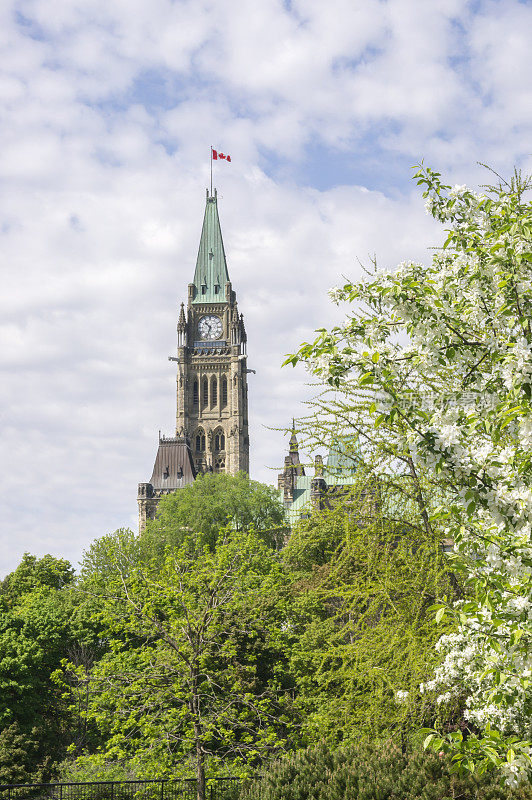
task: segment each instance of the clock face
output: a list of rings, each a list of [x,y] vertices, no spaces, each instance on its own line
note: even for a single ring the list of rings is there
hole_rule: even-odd
[[[200,319],[198,325],[198,329],[201,339],[208,340],[219,339],[222,335],[222,322],[220,318],[211,314],[210,316],[205,316]]]

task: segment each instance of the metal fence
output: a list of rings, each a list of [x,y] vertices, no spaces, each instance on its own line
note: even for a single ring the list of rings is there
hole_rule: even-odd
[[[0,785],[0,800],[197,800],[197,784],[195,779],[164,780],[128,781],[109,781],[74,783],[24,784],[10,784]],[[212,778],[207,780],[206,800],[236,800],[238,793],[238,778]]]

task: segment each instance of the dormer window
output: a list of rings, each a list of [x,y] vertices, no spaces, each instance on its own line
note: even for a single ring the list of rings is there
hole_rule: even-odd
[[[201,294],[204,295],[207,293],[207,284],[203,283],[202,285],[201,283]]]
[[[214,288],[214,292],[215,294],[219,294],[220,290],[220,286],[219,284],[215,284]]]

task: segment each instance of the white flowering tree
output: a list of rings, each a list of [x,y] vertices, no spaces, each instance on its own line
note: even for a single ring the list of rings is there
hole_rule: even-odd
[[[423,189],[427,210],[448,229],[445,244],[436,252],[429,267],[406,261],[393,273],[375,269],[367,279],[331,291],[332,300],[352,304],[345,323],[331,331],[321,330],[315,342],[303,345],[286,363],[305,362],[312,373],[332,386],[339,396],[358,398],[354,404],[357,432],[382,429],[385,446],[419,475],[433,477],[446,499],[441,509],[427,508],[427,524],[442,526],[455,545],[456,568],[465,572],[467,595],[449,607],[443,601],[436,610],[437,619],[450,614],[455,620],[454,632],[439,639],[441,662],[432,680],[420,690],[435,695],[439,703],[462,700],[468,731],[428,732],[425,745],[451,754],[457,768],[482,771],[497,766],[510,784],[531,778],[532,677],[532,205],[523,198],[530,184],[519,176],[477,194],[463,187],[444,186],[438,173],[422,166],[415,175]],[[348,421],[349,401],[344,400],[343,419]]]

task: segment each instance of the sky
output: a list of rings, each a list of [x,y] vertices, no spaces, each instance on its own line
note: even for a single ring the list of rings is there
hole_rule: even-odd
[[[309,377],[303,369],[281,368],[284,356],[312,337],[314,329],[339,323],[347,311],[331,305],[326,291],[346,277],[356,279],[371,258],[390,269],[408,258],[427,263],[444,234],[427,214],[411,168],[422,160],[442,173],[447,182],[477,186],[490,180],[481,162],[508,176],[515,166],[532,172],[532,1],[526,0],[289,0],[17,0],[4,0],[0,7],[0,232],[2,243],[0,338],[0,451],[2,482],[0,518],[0,577],[16,566],[24,552],[61,556],[76,563],[91,541],[120,527],[137,528],[136,484],[150,479],[160,431],[173,436],[175,420],[175,364],[177,312],[194,272],[209,174],[210,146],[231,155],[232,163],[216,162],[214,176],[229,272],[248,331],[250,416],[251,477],[274,484],[289,441],[283,429],[305,411]]]

